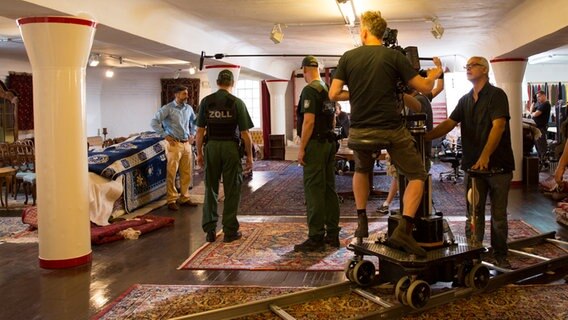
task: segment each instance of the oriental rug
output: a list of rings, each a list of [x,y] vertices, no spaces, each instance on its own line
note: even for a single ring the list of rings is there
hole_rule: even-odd
[[[114,301],[110,303],[91,319],[111,320],[116,319],[165,319],[198,313],[271,297],[301,291],[310,288],[279,287],[235,286],[163,285],[134,285]],[[544,320],[559,320],[568,318],[568,310],[565,305],[568,300],[568,285],[564,284],[549,285],[505,286],[495,291],[464,298],[445,305],[402,318],[427,320],[448,319],[514,320],[519,319]],[[380,310],[382,307],[354,294],[346,294],[287,307],[283,309],[297,319],[347,319]],[[395,304],[392,285],[367,289],[373,293],[385,298],[389,302]],[[246,317],[239,319],[281,319],[270,312]]]
[[[289,271],[343,271],[346,261],[354,255],[344,247],[353,240],[353,233],[357,226],[356,222],[339,222],[342,229],[340,233],[341,249],[329,248],[322,252],[300,253],[293,250],[294,245],[303,242],[307,237],[307,223],[291,222],[240,222],[243,239],[229,243],[222,242],[223,237],[219,235],[214,243],[207,243],[193,253],[178,269],[195,270],[266,270]],[[520,220],[509,220],[509,241],[539,234],[534,228]],[[531,249],[532,253],[550,257],[566,254],[564,250],[552,244],[547,244]],[[387,222],[373,222],[368,225],[372,239],[387,231]],[[465,221],[450,221],[450,227],[454,235],[465,236]],[[510,256],[513,267],[518,267],[537,262],[532,259]],[[486,222],[485,240],[484,244],[490,247],[490,223]]]
[[[303,170],[296,162],[284,161],[265,161],[269,167],[276,167],[280,171],[270,171],[266,176],[269,180],[259,188],[253,189],[244,187],[242,191],[239,213],[243,215],[284,215],[301,216],[306,214],[306,210],[303,183]],[[431,170],[432,176],[432,187],[433,211],[442,213],[446,216],[466,216],[465,187],[462,180],[455,184],[448,181],[439,181],[438,174],[452,168],[446,163],[434,163]],[[373,182],[375,190],[384,191],[383,195],[370,195],[366,210],[370,215],[374,215],[374,211],[385,201],[393,177],[384,175],[375,175]],[[353,196],[345,196],[340,203],[340,216],[356,216],[355,204]],[[348,193],[352,191],[352,175],[336,175],[336,189],[338,193]],[[399,200],[398,195],[391,205],[391,210],[399,209]]]

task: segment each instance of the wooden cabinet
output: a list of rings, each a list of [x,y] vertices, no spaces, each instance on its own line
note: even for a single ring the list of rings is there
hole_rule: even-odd
[[[2,82],[0,85],[0,142],[7,142],[11,143],[16,141],[18,139],[17,134],[17,97],[10,91],[8,91]]]
[[[285,136],[283,135],[270,135],[269,137],[270,155],[270,159],[273,160],[284,160],[285,158]]]

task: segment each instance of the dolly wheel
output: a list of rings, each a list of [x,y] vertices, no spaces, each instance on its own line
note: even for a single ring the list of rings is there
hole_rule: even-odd
[[[422,280],[416,280],[411,283],[407,291],[406,296],[409,306],[415,309],[419,309],[425,306],[429,300],[431,294],[431,290],[429,284]]]
[[[407,276],[403,276],[397,283],[395,289],[395,296],[400,303],[404,305],[408,304],[406,297],[406,293],[411,283],[411,279]]]
[[[358,261],[353,270],[353,274],[355,282],[356,283],[361,286],[367,286],[371,285],[374,280],[376,271],[375,266],[373,263],[367,260]]]
[[[488,268],[481,264],[476,264],[472,269],[466,276],[466,286],[477,289],[484,289],[488,285],[490,278],[490,273]]]
[[[355,282],[355,280],[353,276],[353,271],[358,261],[354,258],[347,260],[347,262],[344,271],[345,271],[345,275],[348,280],[352,282]]]

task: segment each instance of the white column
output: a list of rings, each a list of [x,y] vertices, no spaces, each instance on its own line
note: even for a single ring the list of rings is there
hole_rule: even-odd
[[[505,91],[507,95],[509,104],[511,140],[513,152],[515,160],[515,170],[513,174],[513,182],[522,182],[522,176],[523,147],[522,138],[522,112],[523,108],[522,101],[522,82],[526,67],[527,59],[523,58],[510,58],[506,59],[495,59],[491,60],[492,69],[498,86]]]
[[[78,17],[26,17],[17,20],[32,68],[33,80],[35,140],[39,239],[39,263],[41,268],[66,268],[89,263],[91,259],[90,222],[88,210],[88,176],[85,107],[85,87],[86,67],[95,32],[96,22]]]
[[[280,134],[285,135],[286,129],[285,99],[285,95],[287,87],[289,80],[266,80],[267,87],[269,91],[270,95],[270,122],[271,134]]]
[[[205,67],[210,85],[212,94],[218,90],[217,81],[217,77],[219,73],[223,70],[229,70],[233,73],[235,86],[236,86],[239,78],[240,72],[240,66],[234,65],[209,65]]]

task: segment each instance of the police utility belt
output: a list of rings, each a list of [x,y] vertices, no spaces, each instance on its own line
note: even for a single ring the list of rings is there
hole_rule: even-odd
[[[330,132],[320,133],[314,133],[310,138],[310,140],[316,140],[319,142],[335,142],[339,139],[337,139],[337,135],[332,131],[328,131]]]

